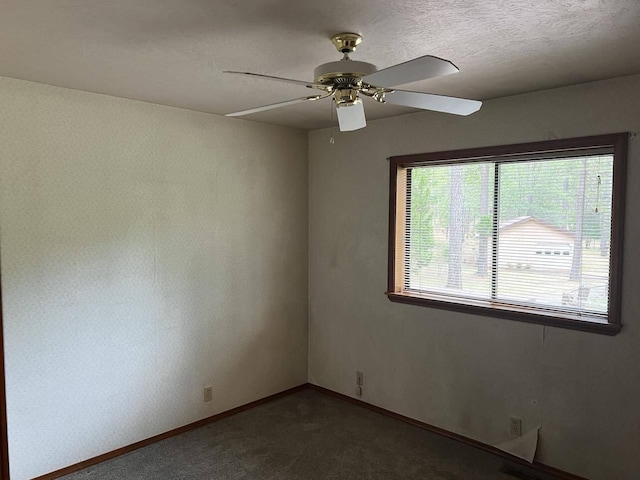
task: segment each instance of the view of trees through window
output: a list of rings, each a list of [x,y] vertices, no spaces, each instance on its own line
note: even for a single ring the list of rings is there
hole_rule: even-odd
[[[553,310],[566,310],[606,316],[608,305],[609,251],[612,211],[613,155],[599,155],[584,157],[525,161],[475,162],[408,168],[405,249],[405,288],[409,290],[541,307]]]

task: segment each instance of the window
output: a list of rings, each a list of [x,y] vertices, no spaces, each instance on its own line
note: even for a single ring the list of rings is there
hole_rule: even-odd
[[[391,157],[388,297],[391,301],[481,314],[534,323],[596,332],[613,335],[620,330],[621,261],[624,211],[624,192],[627,134],[610,135],[476,149]]]

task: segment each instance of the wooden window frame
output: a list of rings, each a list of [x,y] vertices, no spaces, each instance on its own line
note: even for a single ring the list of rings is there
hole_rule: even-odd
[[[388,265],[388,283],[386,295],[393,302],[450,310],[550,326],[610,335],[615,335],[621,330],[622,256],[624,229],[624,213],[628,132],[605,135],[448,151],[396,156],[390,157]],[[588,154],[595,154],[604,150],[613,151],[612,221],[611,228],[608,323],[599,323],[583,320],[577,315],[559,315],[558,313],[479,300],[453,299],[432,294],[417,294],[404,292],[404,223],[406,204],[406,167],[481,162],[501,160],[522,160],[564,158]]]
[[[2,280],[0,274],[0,480],[9,480],[9,464],[8,445],[7,422],[6,398],[5,379],[4,346],[3,331],[2,287]]]

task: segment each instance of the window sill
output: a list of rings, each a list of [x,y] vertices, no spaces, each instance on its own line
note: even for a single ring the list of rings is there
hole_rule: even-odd
[[[511,320],[601,334],[613,336],[621,331],[621,324],[605,323],[585,320],[581,317],[568,314],[560,317],[557,313],[548,313],[521,308],[517,309],[511,306],[491,305],[485,302],[465,300],[465,303],[457,302],[448,299],[444,300],[439,297],[420,296],[412,294],[393,292],[387,292],[386,294],[390,301],[395,302],[462,312],[501,318]]]

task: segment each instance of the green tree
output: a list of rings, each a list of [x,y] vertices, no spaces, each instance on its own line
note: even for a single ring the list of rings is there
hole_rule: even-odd
[[[411,257],[415,261],[415,266],[422,267],[428,266],[433,257],[433,250],[435,245],[433,223],[433,215],[430,208],[431,202],[431,198],[429,184],[429,169],[413,169],[411,172],[411,212],[410,235]]]
[[[582,159],[582,168],[575,202],[576,208],[576,221],[575,225],[573,257],[569,279],[573,281],[579,280],[582,266],[582,243],[585,205],[585,200],[584,196],[587,171],[587,163],[586,159]]]
[[[462,165],[452,165],[450,168],[450,197],[449,220],[449,249],[447,287],[458,289],[462,289],[462,248],[464,232],[463,217],[463,196]]]
[[[491,233],[492,225],[492,220],[489,215],[489,205],[488,201],[489,185],[489,164],[482,164],[480,167],[480,214],[476,228],[478,235],[477,274],[484,277],[488,274],[487,261],[488,263],[488,240]]]

